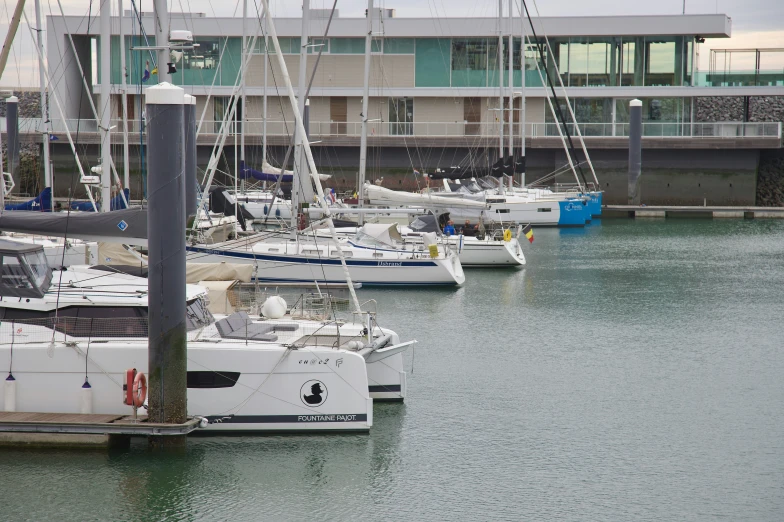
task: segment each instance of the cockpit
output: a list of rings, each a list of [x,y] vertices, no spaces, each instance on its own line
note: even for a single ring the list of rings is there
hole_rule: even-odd
[[[42,298],[49,288],[52,280],[52,270],[48,265],[42,246],[4,240],[0,240],[0,296],[5,297],[36,298]]]

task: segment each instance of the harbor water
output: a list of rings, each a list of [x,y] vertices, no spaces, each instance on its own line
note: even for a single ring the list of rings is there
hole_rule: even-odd
[[[529,265],[523,270],[471,270],[460,289],[362,289],[359,298],[379,301],[379,323],[419,342],[414,353],[407,353],[408,397],[405,404],[375,404],[372,432],[360,435],[332,435],[192,438],[184,455],[149,452],[142,441],[119,452],[0,449],[0,517],[4,520],[611,520],[781,520],[784,507],[784,224],[781,220],[602,220],[582,229],[534,229],[535,243],[523,245]]]

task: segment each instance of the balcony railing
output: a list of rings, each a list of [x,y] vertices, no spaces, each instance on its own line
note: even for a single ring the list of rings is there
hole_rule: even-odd
[[[681,138],[782,138],[782,122],[717,122],[705,123],[643,122],[643,137]],[[423,138],[494,138],[499,136],[499,123],[433,122],[391,123],[386,122],[369,122],[367,136],[392,138],[401,140]],[[361,132],[361,122],[326,122],[310,121],[310,135],[312,140],[336,137],[359,137]],[[629,130],[629,123],[580,123],[579,128],[582,135],[589,138],[627,137]],[[97,132],[98,128],[95,120],[56,120],[52,122],[52,132],[62,134],[67,126],[72,135],[78,132]],[[526,123],[525,133],[528,138],[550,138],[559,136],[558,125],[554,123]],[[267,132],[268,136],[290,136],[294,127],[292,122],[278,121],[267,121]],[[41,132],[40,118],[20,119],[20,131],[24,133]],[[246,136],[261,136],[263,131],[263,121],[251,120],[246,123]],[[222,123],[218,121],[203,121],[200,134],[207,135],[217,134]],[[128,122],[129,133],[138,133],[142,123],[136,120]],[[113,134],[121,133],[122,125],[120,120],[111,120]],[[576,135],[576,124],[566,124],[570,134]],[[239,124],[234,123],[229,131],[233,134],[239,132]],[[519,136],[519,124],[515,123],[515,134]],[[0,121],[0,128],[5,129],[5,121]],[[507,133],[508,123],[503,130]]]

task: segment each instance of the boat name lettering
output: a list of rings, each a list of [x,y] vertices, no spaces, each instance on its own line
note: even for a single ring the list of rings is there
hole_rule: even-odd
[[[377,266],[402,266],[402,262],[395,262],[383,261],[379,261]]]
[[[306,359],[300,360],[299,359],[298,364],[305,365],[317,365],[315,364],[322,365],[326,365],[328,364],[330,359],[329,358],[321,359],[313,358],[311,359]]]
[[[334,414],[332,415],[303,415],[297,417],[297,422],[353,422],[357,421],[357,414]]]

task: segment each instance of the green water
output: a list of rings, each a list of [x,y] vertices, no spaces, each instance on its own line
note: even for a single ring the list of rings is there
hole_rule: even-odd
[[[381,324],[420,341],[414,354],[407,355],[409,394],[406,404],[376,404],[374,427],[369,435],[320,436],[216,437],[191,439],[185,456],[149,453],[141,443],[122,453],[0,450],[0,520],[678,520],[781,520],[784,515],[784,327],[784,221],[606,220],[582,230],[535,229],[535,243],[524,247],[529,264],[525,270],[472,270],[459,290],[361,290],[361,299],[378,299]]]

